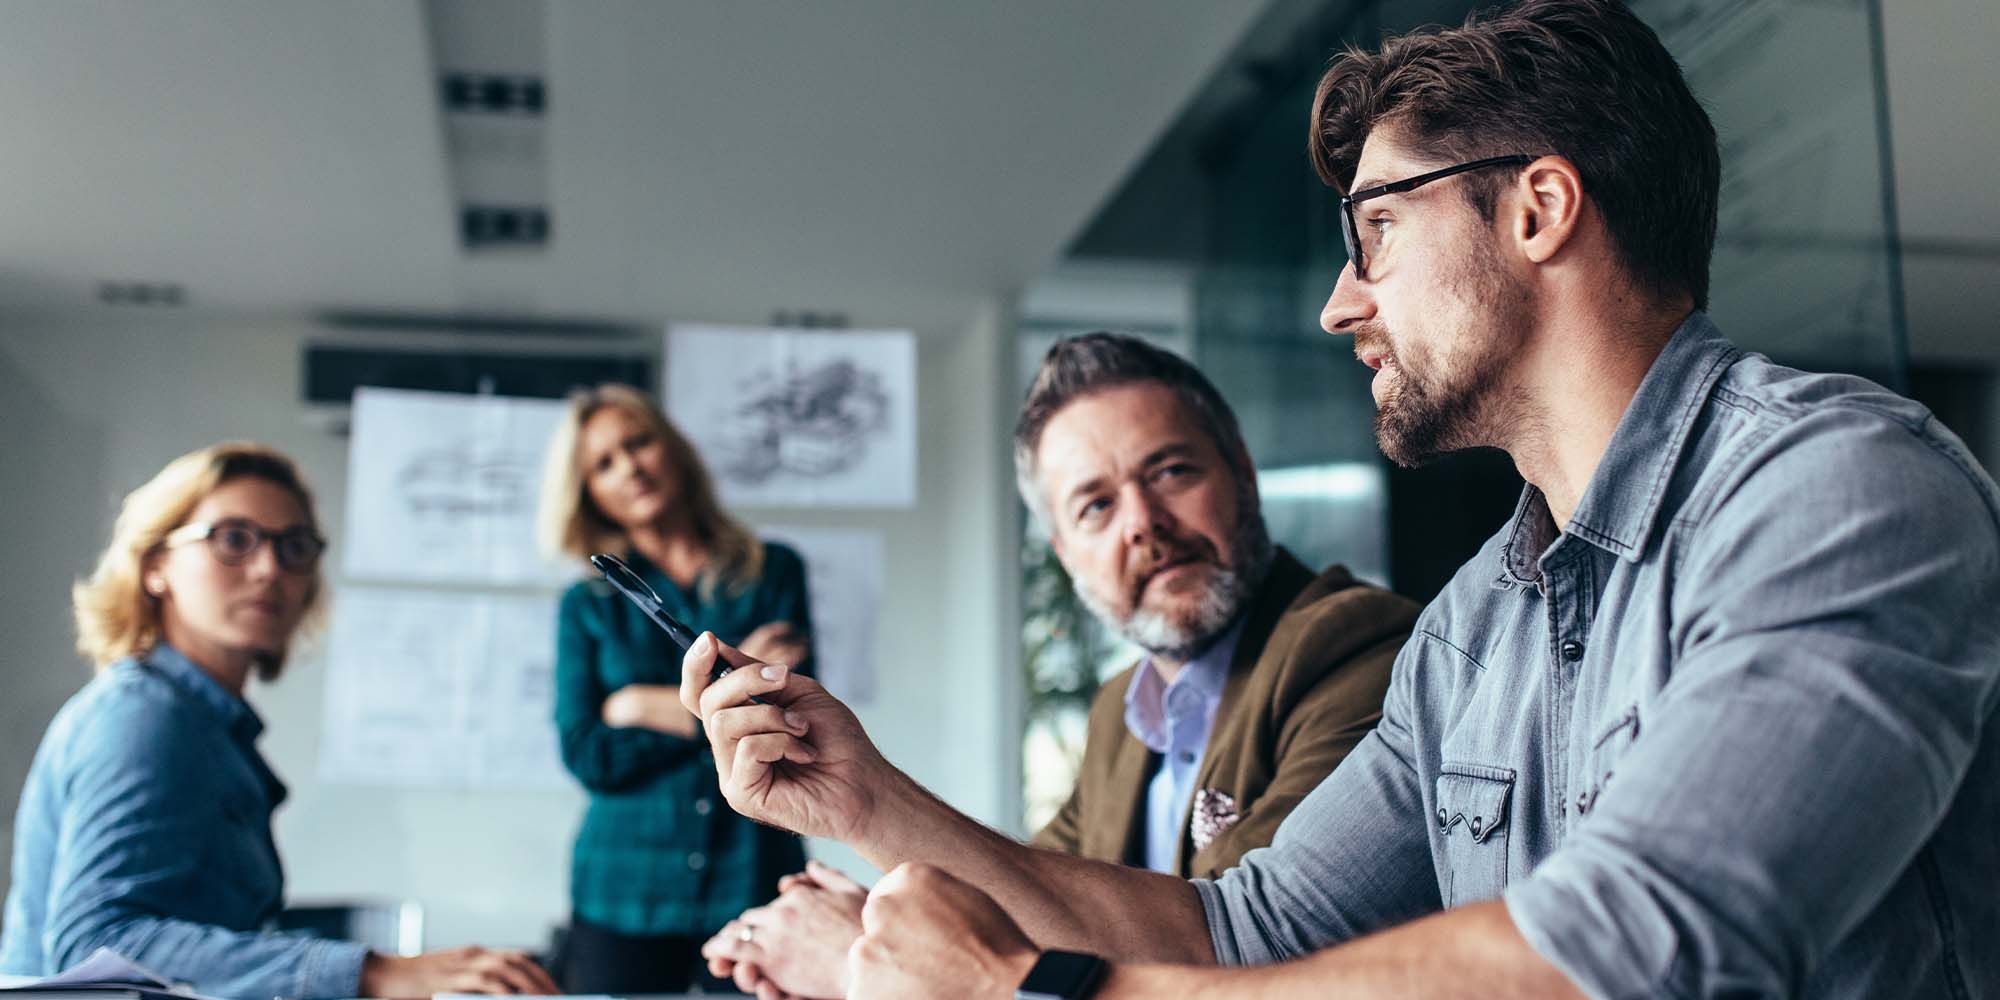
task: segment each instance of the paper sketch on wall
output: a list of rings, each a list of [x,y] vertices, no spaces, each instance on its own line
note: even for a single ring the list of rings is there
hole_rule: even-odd
[[[915,345],[907,332],[821,331],[678,325],[669,330],[664,395],[672,419],[689,435],[711,468],[726,504],[755,506],[909,506],[915,502]]]
[[[876,687],[876,636],[886,580],[885,541],[880,532],[791,526],[764,526],[759,535],[794,547],[806,561],[813,628],[813,639],[818,679],[829,691],[849,704],[864,705],[873,701]]]
[[[346,531],[340,541],[347,576],[382,580],[489,585],[553,584],[573,572],[545,561],[535,549],[534,522],[544,449],[564,410],[560,401],[364,388],[356,392],[350,449]]]
[[[560,764],[552,715],[555,597],[548,595],[437,592],[396,588],[345,586],[333,600],[319,773],[324,781],[350,784],[470,788],[561,788],[570,784]]]

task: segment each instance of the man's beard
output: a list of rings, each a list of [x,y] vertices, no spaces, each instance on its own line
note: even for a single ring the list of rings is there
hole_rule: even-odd
[[[1199,536],[1157,538],[1146,563],[1133,576],[1129,612],[1122,614],[1079,578],[1075,591],[1087,608],[1100,622],[1152,655],[1185,662],[1205,651],[1234,624],[1262,583],[1271,559],[1272,548],[1253,492],[1246,487],[1239,498],[1239,523],[1229,542],[1229,559],[1221,560],[1212,543]],[[1144,599],[1149,580],[1161,567],[1191,562],[1202,566],[1205,577],[1196,583],[1201,589],[1192,609],[1173,613],[1146,606]]]
[[[1379,447],[1394,464],[1411,469],[1451,452],[1500,443],[1509,420],[1501,388],[1508,355],[1517,348],[1528,325],[1526,293],[1486,256],[1468,257],[1454,279],[1446,282],[1447,293],[1465,306],[1464,314],[1476,317],[1483,328],[1478,334],[1460,333],[1461,349],[1444,358],[1431,351],[1398,352],[1385,324],[1379,319],[1367,321],[1354,331],[1357,356],[1374,346],[1386,352],[1384,362],[1395,366],[1395,377],[1377,410],[1374,426]]]

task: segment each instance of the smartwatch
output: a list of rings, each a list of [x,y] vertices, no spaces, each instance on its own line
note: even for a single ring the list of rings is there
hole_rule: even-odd
[[[1048,949],[1042,953],[1028,974],[1015,991],[1015,1000],[1085,1000],[1093,994],[1104,978],[1109,966],[1101,957],[1088,954]]]

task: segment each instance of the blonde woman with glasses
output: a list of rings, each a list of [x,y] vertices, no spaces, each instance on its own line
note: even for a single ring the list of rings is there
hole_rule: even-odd
[[[554,983],[525,953],[468,948],[411,957],[382,956],[354,943],[262,932],[282,907],[284,881],[270,820],[287,791],[254,745],[264,725],[244,696],[249,679],[277,680],[296,633],[322,607],[321,555],[325,546],[309,489],[288,457],[261,445],[229,442],[181,456],[126,499],[93,575],[72,588],[80,652],[97,666],[97,676],[61,709],[45,734],[22,793],[15,829],[11,888],[0,933],[0,973],[28,976],[54,975],[105,947],[209,996],[253,999],[428,995],[438,992],[555,993]]]
[[[706,980],[699,945],[739,912],[773,899],[778,878],[798,870],[805,860],[798,837],[743,819],[723,803],[705,740],[677,697],[681,652],[651,621],[592,572],[564,595],[559,613],[555,713],[564,763],[591,796],[571,859],[572,920],[561,965],[566,989],[573,994],[677,993]],[[708,472],[693,448],[647,396],[627,386],[607,385],[577,393],[550,444],[539,527],[545,549],[580,561],[597,552],[618,555],[661,599],[668,613],[696,630],[741,637],[754,655],[811,672],[810,621],[804,563],[791,548],[760,540],[720,508]]]

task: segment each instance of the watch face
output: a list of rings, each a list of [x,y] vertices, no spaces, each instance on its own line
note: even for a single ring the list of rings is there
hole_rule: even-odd
[[[1082,1000],[1094,990],[1105,970],[1105,962],[1097,956],[1071,952],[1051,950],[1042,954],[1016,992],[1017,1000]]]

